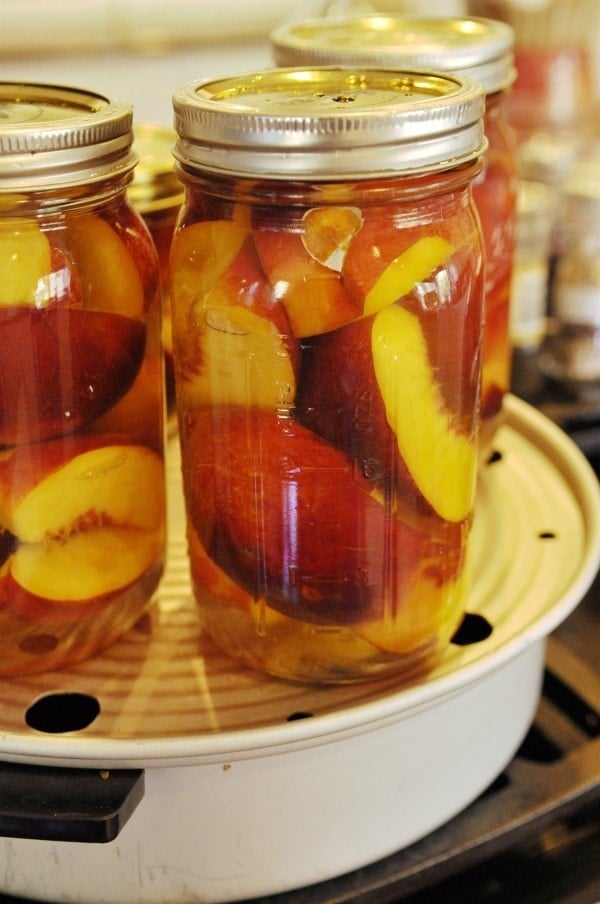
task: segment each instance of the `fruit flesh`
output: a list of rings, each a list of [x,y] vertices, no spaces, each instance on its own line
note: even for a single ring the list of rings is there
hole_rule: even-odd
[[[213,403],[255,405],[269,410],[290,406],[294,400],[298,351],[285,310],[275,297],[259,266],[252,242],[234,224],[232,235],[223,229],[218,231],[233,241],[229,247],[236,251],[214,264],[206,264],[215,273],[189,293],[178,282],[175,287],[178,328],[175,333],[177,352],[175,358],[181,404],[198,405]],[[185,231],[174,252],[175,259],[182,254],[189,239]],[[217,239],[211,229],[211,242]]]
[[[157,261],[142,222],[115,198],[81,214],[81,203],[69,209],[59,223],[36,220],[23,223],[7,218],[0,223],[0,388],[0,675],[43,670],[85,658],[127,630],[148,606],[161,573],[165,533],[165,503],[162,442],[162,380]]]
[[[38,284],[51,270],[51,246],[47,237],[34,220],[18,219],[0,225],[0,272],[2,276],[0,283],[0,306],[30,305],[35,303]]]
[[[375,377],[383,400],[387,420],[397,440],[400,454],[422,495],[442,519],[452,522],[465,521],[474,505],[476,448],[474,438],[457,430],[451,415],[446,408],[437,383],[431,378],[432,370],[423,333],[416,315],[394,304],[379,312],[374,318],[371,336]]]
[[[227,246],[221,258],[211,253],[202,273],[203,236],[217,225],[224,235],[222,201],[214,198],[216,220],[212,221],[210,192],[185,212],[173,247],[183,246],[200,271],[196,284],[188,266],[171,268],[175,356],[181,349],[177,389],[192,576],[210,633],[229,652],[251,666],[293,679],[345,681],[424,664],[448,640],[462,613],[466,588],[464,565],[473,507],[483,279],[480,237],[475,214],[454,185],[438,209],[428,199],[420,223],[411,204],[381,204],[335,208],[248,205],[249,216],[231,220],[230,231],[251,224],[234,257]],[[254,382],[237,366],[224,343],[211,349],[211,368],[222,376],[194,397],[187,390],[188,373],[203,376],[206,349],[189,336],[189,299],[218,297],[227,284],[230,300],[263,281],[271,288],[271,318],[278,309],[287,316],[288,328],[281,331],[294,364],[294,389],[285,403],[263,404],[256,395]],[[342,288],[346,306],[332,306],[331,295],[314,289],[320,282]],[[235,394],[227,394],[230,367],[240,382]],[[194,257],[194,230],[201,239]]]
[[[37,597],[70,604],[105,596],[128,585],[148,570],[159,555],[164,537],[163,521],[162,462],[158,454],[142,446],[102,445],[78,453],[78,443],[65,445],[58,440],[58,450],[44,449],[38,465],[40,475],[33,478],[34,464],[26,482],[9,473],[11,463],[5,464],[0,479],[11,487],[11,494],[0,503],[0,516],[5,528],[15,539],[15,548],[8,562],[10,573],[18,585]],[[47,476],[42,476],[55,454],[57,463]]]
[[[446,262],[454,251],[453,246],[443,238],[438,236],[430,236],[419,239],[389,264],[366,295],[362,312],[366,315],[377,312],[388,306],[409,293],[413,288]]]
[[[142,318],[145,305],[145,289],[138,267],[129,250],[110,223],[95,214],[73,216],[65,236],[67,246],[77,264],[82,287],[84,305],[87,309],[105,311],[133,318]],[[142,236],[138,241],[139,245],[146,246]]]

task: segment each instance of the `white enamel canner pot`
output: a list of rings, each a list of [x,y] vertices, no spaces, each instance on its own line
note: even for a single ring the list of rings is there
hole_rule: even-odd
[[[600,496],[597,478],[583,455],[550,420],[514,397],[507,398],[507,419],[495,440],[496,452],[482,470],[472,552],[473,588],[465,624],[436,668],[426,677],[400,686],[392,679],[338,687],[312,687],[281,682],[243,669],[218,652],[201,633],[190,593],[176,443],[170,448],[171,531],[169,564],[153,610],[129,634],[96,658],[67,670],[0,681],[0,786],[13,791],[0,796],[0,891],[34,900],[88,904],[180,904],[232,901],[284,892],[338,876],[397,852],[445,823],[482,793],[511,760],[531,724],[539,700],[547,637],[586,595],[600,564]]]

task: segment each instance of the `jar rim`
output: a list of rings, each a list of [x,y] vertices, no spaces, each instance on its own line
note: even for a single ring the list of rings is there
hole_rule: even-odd
[[[133,111],[132,105],[85,89],[53,84],[0,81],[0,189],[12,191],[74,185],[98,181],[134,168],[137,158],[131,151]]]
[[[373,14],[326,16],[283,23],[271,32],[270,39],[272,52],[276,63],[281,66],[346,65],[393,68],[415,68],[456,73],[480,82],[487,94],[508,88],[516,79],[513,49],[515,40],[514,31],[508,23],[483,17],[451,17]]]
[[[450,74],[334,66],[277,68],[223,78],[199,80],[181,88],[173,96],[177,140],[173,152],[179,163],[223,174],[268,177],[272,179],[354,179],[364,177],[384,177],[433,171],[458,165],[481,156],[486,146],[483,124],[485,101],[482,86],[470,79]]]

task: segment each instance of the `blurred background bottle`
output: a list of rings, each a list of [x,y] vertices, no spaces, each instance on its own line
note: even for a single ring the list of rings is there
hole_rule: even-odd
[[[515,34],[514,52],[517,75],[509,101],[509,117],[517,135],[525,178],[538,178],[542,175],[558,178],[565,175],[572,161],[584,150],[594,130],[592,111],[594,103],[592,60],[593,39],[600,25],[598,0],[468,0],[469,13],[499,19],[511,25]],[[537,166],[539,171],[531,172]]]
[[[547,331],[547,318],[550,275],[551,252],[556,228],[558,207],[555,195],[549,187],[539,182],[521,180],[518,187],[516,244],[511,289],[510,320],[510,336],[512,347],[512,388],[515,393],[532,402],[536,401],[543,388],[543,380],[537,362],[538,351]]]
[[[532,276],[524,260],[513,285],[513,390],[534,402],[540,392],[561,393],[568,399],[587,399],[600,393],[600,152],[598,70],[600,55],[600,3],[596,0],[468,0],[469,13],[500,19],[511,25],[515,35],[514,53],[517,77],[508,100],[508,116],[516,137],[520,179],[545,185],[554,195],[554,214],[548,249],[547,305],[544,336],[533,336],[536,331],[530,317],[531,307],[540,306],[540,294],[525,284]],[[528,257],[530,241],[536,244],[545,225],[530,205],[540,203],[539,189],[521,198],[519,235],[520,255]]]
[[[564,201],[558,237],[559,253],[551,289],[548,331],[541,348],[538,360],[541,372],[551,380],[557,381],[579,398],[600,400],[600,151],[595,149],[575,165],[567,179],[564,190]]]

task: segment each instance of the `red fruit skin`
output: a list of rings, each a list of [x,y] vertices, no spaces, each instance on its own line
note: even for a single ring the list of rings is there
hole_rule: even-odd
[[[241,214],[245,216],[246,210],[244,205],[228,198],[222,197],[218,194],[213,194],[204,189],[202,185],[198,186],[187,184],[186,189],[186,199],[178,214],[176,232],[200,221],[223,220],[233,220]]]
[[[302,344],[302,367],[295,412],[300,423],[339,449],[351,460],[368,483],[384,492],[389,498],[396,496],[410,508],[426,514],[432,514],[431,507],[420,493],[399,453],[397,439],[387,421],[385,408],[374,370],[371,345],[371,331],[372,317],[351,323],[339,331],[312,338]]]
[[[252,238],[248,237],[230,266],[218,284],[221,290],[219,294],[220,300],[233,306],[238,305],[247,309],[273,323],[285,340],[286,347],[292,359],[295,370],[299,363],[299,349],[297,341],[293,337],[288,317],[282,304],[276,297],[262,269]]]
[[[144,356],[146,331],[143,323],[115,314],[58,306],[45,309],[15,307],[0,309],[0,445],[14,445],[36,442],[76,431],[89,424],[115,404],[133,384]]]
[[[287,231],[255,228],[253,232],[254,241],[261,264],[288,315],[294,335],[301,337],[309,335],[314,335],[335,329],[353,320],[362,313],[362,307],[357,307],[347,296],[338,274],[314,259],[304,247],[301,234]]]
[[[319,624],[346,625],[360,619],[380,616],[383,597],[398,601],[415,571],[425,538],[388,514],[370,495],[368,485],[342,453],[299,424],[266,411],[226,406],[201,412],[191,423],[183,425],[182,446],[189,518],[211,557],[232,579],[255,598],[265,598],[270,606],[288,616]]]
[[[356,465],[366,479],[387,495],[394,494],[398,503],[422,514],[433,515],[433,510],[417,488],[404,461],[400,455],[396,438],[388,423],[384,404],[375,374],[372,354],[371,333],[374,314],[351,323],[333,332],[303,340],[301,347],[302,360],[296,400],[296,415],[300,422],[343,451]],[[466,433],[472,429],[473,411],[479,399],[477,378],[482,325],[480,306],[469,301],[482,295],[482,273],[471,273],[468,267],[457,267],[457,280],[452,286],[451,302],[437,310],[423,311],[412,293],[404,298],[402,304],[419,318],[430,354],[432,370],[444,400],[457,425],[463,425]],[[415,417],[419,411],[415,397]]]

